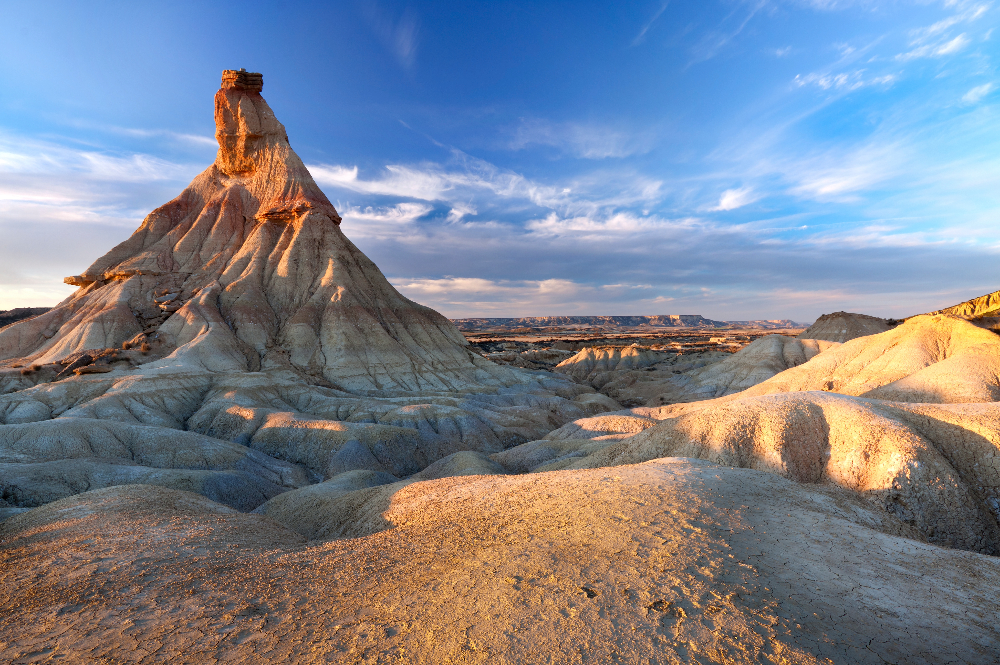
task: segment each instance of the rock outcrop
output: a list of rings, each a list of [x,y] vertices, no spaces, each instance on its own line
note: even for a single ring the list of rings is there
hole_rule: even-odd
[[[809,362],[784,372],[747,390],[743,395],[749,396],[792,391],[829,391],[850,395],[907,402],[960,403],[992,402],[1000,398],[1000,337],[961,319],[940,315],[926,315],[909,319],[898,327],[884,333],[857,338],[821,354]]]

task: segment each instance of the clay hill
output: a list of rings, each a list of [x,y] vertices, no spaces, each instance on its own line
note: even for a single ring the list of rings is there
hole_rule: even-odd
[[[476,318],[458,319],[452,320],[458,328],[465,331],[536,329],[586,329],[631,330],[669,328],[722,328],[733,327],[770,329],[803,327],[791,320],[719,321],[710,320],[698,315],[654,315],[652,316],[557,316],[510,318]]]
[[[838,342],[845,342],[855,338],[880,333],[889,330],[900,322],[862,314],[842,312],[821,315],[811,326],[797,336],[801,339],[811,339]]]
[[[497,365],[473,352],[451,322],[398,294],[340,230],[337,212],[311,179],[261,95],[261,75],[227,70],[215,102],[219,158],[176,199],[151,213],[132,237],[71,279],[79,291],[53,310],[0,329],[0,662],[691,663],[995,663],[1000,652],[1000,336],[960,315],[932,313],[865,334],[866,318],[838,313],[822,320],[830,330],[801,338],[767,334],[737,351],[688,354],[630,346],[585,347],[550,372]]]

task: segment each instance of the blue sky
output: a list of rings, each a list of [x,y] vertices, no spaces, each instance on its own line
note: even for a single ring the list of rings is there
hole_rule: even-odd
[[[54,304],[73,291],[60,283],[130,234],[150,210],[172,198],[214,159],[212,100],[222,69],[243,67],[264,73],[264,96],[286,127],[293,146],[344,217],[343,230],[405,295],[452,316],[697,313],[716,319],[787,318],[805,321],[838,309],[899,317],[948,305],[1000,288],[1000,78],[997,71],[1000,6],[990,1],[717,0],[619,3],[575,2],[94,3],[0,2],[0,308]]]

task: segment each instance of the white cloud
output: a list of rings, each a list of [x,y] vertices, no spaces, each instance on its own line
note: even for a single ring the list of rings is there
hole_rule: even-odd
[[[155,206],[166,201],[147,198],[152,191],[176,194],[174,189],[187,183],[201,168],[196,166],[174,163],[146,154],[116,154],[94,150],[71,148],[54,143],[0,134],[0,217],[35,222],[79,222],[134,226]]]
[[[583,240],[605,242],[624,238],[631,242],[641,234],[653,234],[661,237],[674,235],[679,232],[706,228],[708,224],[696,218],[687,218],[676,220],[666,220],[656,216],[639,216],[623,210],[600,217],[582,216],[564,218],[555,213],[550,213],[547,217],[530,221],[525,224],[525,229],[533,235],[544,237],[571,237],[576,240]]]
[[[467,215],[477,215],[477,209],[469,204],[457,203],[452,205],[447,217],[448,221],[453,222],[457,222]]]
[[[957,9],[957,13],[936,22],[929,26],[911,31],[910,51],[896,55],[896,60],[906,61],[918,58],[928,58],[941,57],[959,52],[972,42],[965,32],[953,37],[948,33],[956,26],[974,22],[986,14],[990,7],[990,3],[975,3],[960,1],[947,1],[944,6]]]
[[[361,178],[357,167],[319,164],[307,166],[319,184],[365,194],[411,198],[427,201],[447,202],[457,212],[467,210],[462,215],[473,214],[473,201],[476,197],[526,201],[536,206],[559,211],[563,214],[593,214],[599,210],[642,202],[649,203],[662,199],[662,182],[628,171],[598,171],[558,185],[538,183],[512,171],[501,169],[490,163],[453,149],[453,161],[448,165],[425,163],[418,166],[387,165],[381,177],[368,180]]]
[[[521,280],[493,280],[477,278],[445,277],[436,279],[390,278],[390,282],[406,296],[419,302],[432,303],[434,308],[453,318],[465,318],[479,316],[514,316],[621,313],[623,301],[629,303],[623,307],[635,308],[637,300],[641,302],[640,307],[656,311],[659,307],[644,304],[658,300],[657,305],[673,300],[651,293],[653,287],[648,284],[587,284],[567,279]]]
[[[96,180],[126,182],[170,181],[193,176],[197,171],[194,166],[174,163],[151,155],[138,153],[126,154],[113,154],[108,152],[70,148],[53,143],[0,134],[0,173],[35,174],[53,176],[57,174],[75,174]]]
[[[336,207],[341,215],[343,228],[350,237],[381,237],[402,233],[404,228],[432,212],[433,206],[421,203],[405,202],[394,206],[380,207],[369,206],[364,208],[338,203]]]
[[[718,205],[710,209],[714,211],[727,211],[736,209],[747,205],[759,199],[752,187],[747,186],[741,188],[725,190],[721,196]]]
[[[789,191],[796,195],[823,201],[836,200],[848,200],[852,194],[866,190],[897,175],[904,160],[903,149],[897,145],[885,145],[873,144],[850,150],[834,150],[784,165],[785,176],[795,182]]]
[[[992,92],[996,86],[992,83],[987,83],[975,87],[969,90],[962,98],[963,101],[969,104],[976,104]]]

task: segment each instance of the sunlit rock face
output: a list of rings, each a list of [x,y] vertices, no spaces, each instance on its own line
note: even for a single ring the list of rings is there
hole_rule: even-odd
[[[43,315],[0,329],[0,425],[18,427],[18,442],[41,437],[48,442],[37,455],[3,461],[50,465],[8,473],[13,496],[32,496],[31,504],[84,489],[141,480],[209,494],[204,488],[258,474],[277,458],[297,465],[314,480],[361,467],[408,477],[441,458],[469,449],[489,454],[537,437],[570,420],[617,407],[617,403],[563,377],[498,366],[471,351],[465,339],[445,317],[402,296],[340,229],[340,217],[289,144],[286,132],[262,96],[262,75],[227,69],[214,100],[218,158],[176,198],[150,213],[133,235],[67,282],[81,287],[70,298]],[[194,479],[191,473],[168,475],[94,466],[85,479],[57,461],[65,458],[60,440],[80,434],[96,420],[205,434],[184,444],[197,447],[219,439],[253,447],[268,459],[250,466],[206,454],[203,468],[227,472],[225,478]],[[300,482],[282,484],[269,477],[264,485],[245,484],[248,495],[228,502],[247,509]],[[65,424],[54,439],[32,424],[54,418]],[[45,473],[50,490],[34,492],[30,486]],[[129,459],[129,446],[122,446],[110,458]],[[128,441],[143,433],[116,431],[115,437]],[[176,462],[158,458],[150,468],[170,467]],[[216,498],[234,494],[212,489]]]

